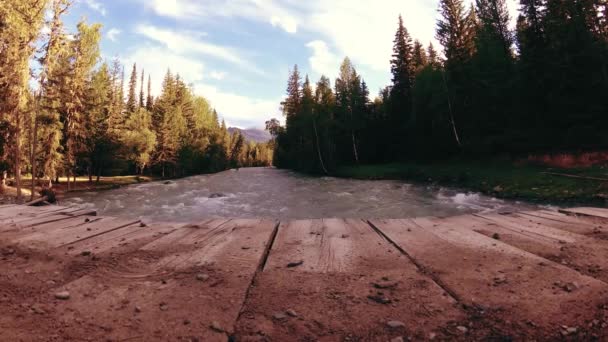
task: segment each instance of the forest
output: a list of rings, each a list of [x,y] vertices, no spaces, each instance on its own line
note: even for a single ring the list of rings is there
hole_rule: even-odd
[[[511,18],[504,0],[477,0],[469,8],[463,0],[439,0],[440,18],[436,24],[436,39],[440,42],[443,54],[431,44],[423,44],[409,35],[404,19],[399,16],[390,63],[392,82],[371,101],[367,85],[350,60],[345,59],[333,84],[324,75],[314,86],[306,75],[303,79],[297,64],[290,73],[285,100],[281,104],[286,123],[283,127],[277,119],[268,120],[267,126],[274,138],[275,149],[274,162],[277,166],[317,173],[331,173],[342,165],[374,164],[414,160],[425,161],[458,159],[463,160],[482,160],[499,156],[510,158],[536,153],[603,151],[608,146],[608,6],[605,0],[520,0],[516,28],[510,29]]]
[[[151,92],[153,80],[133,64],[129,79],[125,81],[125,68],[118,59],[106,61],[100,59],[101,25],[79,22],[75,32],[67,31],[62,18],[75,2],[71,0],[3,0],[0,4],[0,171],[7,171],[14,179],[18,198],[22,187],[31,187],[33,197],[36,184],[42,182],[50,186],[61,177],[75,180],[76,176],[88,175],[90,183],[101,176],[132,174],[152,174],[165,178],[220,171],[232,167],[270,165],[273,153],[269,144],[248,142],[238,130],[230,135],[225,123],[205,98],[195,95],[194,89],[179,76],[168,71],[162,82],[162,91],[156,98]],[[21,177],[26,174],[31,175],[31,184],[23,184]]]

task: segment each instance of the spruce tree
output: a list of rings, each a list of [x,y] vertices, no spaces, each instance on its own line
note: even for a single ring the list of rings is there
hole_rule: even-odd
[[[131,113],[135,112],[138,103],[136,95],[137,81],[137,70],[135,62],[133,65],[132,72],[130,78],[129,85],[129,89],[126,106],[126,112]]]
[[[152,94],[151,77],[149,74],[148,81],[147,94],[146,105],[146,109],[150,112],[152,112],[154,104],[154,99]]]

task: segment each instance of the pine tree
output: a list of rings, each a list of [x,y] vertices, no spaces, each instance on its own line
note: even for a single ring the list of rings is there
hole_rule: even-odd
[[[420,42],[421,41],[416,40],[414,43],[413,52],[413,62],[414,68],[416,72],[417,73],[425,67],[428,63],[428,59],[427,54],[423,46]]]
[[[60,86],[65,76],[60,70],[59,61],[63,59],[68,52],[67,45],[68,41],[64,31],[61,16],[69,10],[71,3],[67,0],[53,0],[51,4],[52,17],[48,21],[49,32],[45,43],[42,48],[43,52],[39,60],[40,64],[38,103],[34,132],[32,153],[33,157],[32,166],[32,174],[38,176],[37,165],[42,165],[42,174],[48,179],[50,187],[57,175],[62,162],[61,148],[62,132],[62,124],[59,111],[61,101]],[[32,196],[34,196],[34,177],[32,178]],[[38,151],[37,145],[42,148]]]
[[[135,112],[137,105],[136,91],[137,85],[137,70],[135,62],[133,65],[132,72],[130,78],[129,85],[129,89],[126,106],[126,112],[131,113]]]
[[[466,11],[462,0],[440,0],[440,8],[441,18],[437,25],[437,38],[444,48],[444,53],[446,57],[446,67],[449,72],[455,72],[460,69],[469,62],[475,50],[475,41],[476,30],[475,13],[473,7],[468,11]]]
[[[148,81],[147,97],[146,102],[146,109],[150,112],[152,112],[154,104],[154,98],[153,100],[151,81],[151,77],[149,74]]]
[[[87,25],[83,20],[77,25],[78,33],[72,42],[68,59],[62,61],[62,66],[69,76],[64,94],[62,113],[63,119],[65,168],[68,179],[68,190],[70,189],[69,180],[71,175],[76,175],[77,159],[80,155],[87,152],[87,147],[85,141],[90,118],[85,110],[86,95],[88,88],[88,81],[100,55],[99,48],[99,42],[101,37],[99,24]]]
[[[139,108],[144,108],[145,106],[144,86],[144,69],[142,69],[141,76],[140,86],[139,103]]]
[[[22,197],[21,182],[21,168],[23,155],[22,146],[22,136],[24,120],[26,116],[25,107],[27,103],[29,72],[29,62],[34,52],[34,42],[37,38],[44,19],[44,10],[48,1],[25,2],[18,0],[5,0],[0,3],[0,23],[4,23],[0,30],[0,121],[5,121],[1,126],[7,126],[12,138],[12,146],[13,166],[16,182],[18,202]]]
[[[391,64],[392,80],[391,101],[392,105],[391,114],[395,123],[400,129],[404,129],[405,122],[408,120],[411,110],[411,92],[413,85],[415,74],[415,63],[413,53],[412,40],[407,30],[404,25],[402,17],[399,15],[399,25],[395,37]]]

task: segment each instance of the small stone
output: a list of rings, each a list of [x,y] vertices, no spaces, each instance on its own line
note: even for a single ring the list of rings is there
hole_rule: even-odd
[[[15,250],[11,248],[7,249],[4,253],[4,255],[11,255],[15,253]]]
[[[188,325],[191,324],[191,321],[187,319],[186,318],[183,322],[184,325]]]
[[[299,261],[295,262],[292,262],[288,264],[287,265],[288,268],[292,268],[300,266],[305,262],[302,260]]]
[[[507,279],[505,275],[502,274],[497,276],[494,279],[494,283],[497,284],[502,284],[507,282]]]
[[[391,289],[397,287],[398,283],[398,281],[383,281],[381,282],[377,282],[373,283],[373,286],[378,289]]]
[[[215,331],[221,333],[223,333],[225,331],[219,323],[220,322],[214,321],[210,324],[210,328]]]
[[[273,318],[276,320],[283,320],[287,318],[287,316],[283,313],[279,313],[281,312],[273,314]]]
[[[90,222],[90,219],[89,218],[85,218],[84,222],[85,221],[86,222]]]
[[[67,291],[63,291],[55,293],[55,298],[61,300],[66,300],[70,299],[70,293]]]
[[[400,321],[388,321],[387,324],[388,327],[394,329],[400,328],[404,328],[406,324]]]
[[[391,338],[391,342],[404,342],[404,341],[403,337],[399,336],[400,337],[396,337],[392,339]]]
[[[141,222],[140,225],[140,227],[147,227],[147,224],[143,222]]]
[[[42,315],[46,314],[46,312],[36,304],[33,304],[31,308],[32,311],[37,314]]]
[[[342,234],[341,238],[342,237],[344,239],[348,238],[350,236],[347,234]]]
[[[197,274],[196,277],[197,280],[200,281],[205,281],[209,279],[210,278],[209,275],[205,274]]]
[[[458,330],[464,334],[466,334],[468,332],[468,328],[467,328],[463,326],[458,326],[457,329]]]
[[[575,282],[571,283],[567,283],[565,286],[564,284],[564,290],[566,290],[568,292],[572,292],[579,289],[579,285]]]
[[[91,255],[91,251],[84,251],[80,254],[83,256],[89,256]]]
[[[296,311],[292,309],[288,309],[287,311],[286,309],[286,314],[292,317],[297,317],[298,315]]]
[[[492,238],[496,240],[500,240],[501,238],[499,234],[498,233],[494,233],[492,236]]]
[[[430,333],[429,334],[429,340],[434,340],[436,338],[437,334],[432,332]]]
[[[161,303],[159,306],[160,310],[163,311],[167,311],[169,308],[167,304],[165,303]]]
[[[241,247],[242,250],[247,250],[251,249],[251,247],[245,246]]]
[[[578,330],[576,327],[569,327],[565,329],[566,335],[569,335],[576,334]]]
[[[369,299],[380,304],[390,304],[392,301],[389,299],[380,295],[376,295],[376,296],[371,295],[367,297]]]

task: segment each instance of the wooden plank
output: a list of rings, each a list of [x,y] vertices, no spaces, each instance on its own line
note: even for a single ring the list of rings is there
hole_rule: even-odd
[[[214,234],[209,234],[214,228],[202,227],[197,229],[198,236],[185,236],[174,243],[165,243],[172,240],[166,239],[150,248],[122,255],[116,262],[101,265],[85,276],[60,287],[69,290],[74,300],[59,303],[54,308],[59,318],[64,315],[80,317],[84,320],[91,320],[100,326],[113,326],[112,330],[92,329],[89,336],[93,340],[120,340],[135,335],[143,341],[160,340],[173,340],[175,336],[182,336],[201,341],[226,341],[232,332],[243,302],[266,251],[276,226],[275,220],[231,220],[222,229]],[[180,264],[158,269],[159,264],[153,261],[177,254],[191,254],[201,249],[206,249],[203,265],[192,264],[185,270]],[[227,332],[217,332],[210,327],[214,321]],[[203,274],[208,278],[197,280],[197,274]],[[128,325],[115,324],[116,321],[132,323]],[[219,240],[211,236],[223,235]],[[184,230],[196,229],[191,227]]]
[[[161,225],[156,225],[143,227],[139,224],[135,224],[123,228],[77,242],[65,245],[60,248],[70,255],[79,255],[86,251],[98,254],[124,247],[128,245],[132,245],[140,241],[147,241],[151,239],[159,238],[174,232],[177,228],[173,226]]]
[[[564,218],[545,215],[541,213],[537,213],[534,215],[527,213],[515,213],[508,216],[519,218],[528,221],[530,225],[542,225],[578,234],[586,235],[597,234],[596,232],[602,230],[602,226],[562,214],[562,215],[574,219],[572,220],[564,219]]]
[[[504,243],[563,265],[585,275],[608,282],[608,269],[604,265],[608,257],[608,242],[600,241],[584,235],[571,233],[563,230],[563,238],[559,239],[545,236],[545,226],[533,224],[527,230],[519,229],[521,220],[508,216],[499,221],[474,217],[476,222],[472,223],[468,217],[458,217],[450,218],[451,224],[462,226],[489,237],[499,240]],[[519,223],[514,225],[510,222]]]
[[[268,340],[283,341],[293,340],[295,335],[302,340],[315,340],[340,341],[345,339],[386,341],[405,332],[411,336],[426,336],[451,320],[460,320],[464,314],[454,306],[455,301],[431,279],[423,275],[409,259],[376,233],[367,223],[361,220],[324,219],[320,220],[304,220],[282,223],[263,271],[256,279],[255,287],[251,290],[237,326],[236,340],[248,340],[262,331]],[[386,329],[388,320],[402,321],[406,326],[394,330]],[[295,309],[299,315],[296,319],[285,314],[285,309]],[[277,313],[285,315],[285,318],[276,318]]]
[[[563,241],[567,243],[571,243],[582,237],[581,235],[558,229],[542,225],[532,224],[527,220],[515,217],[510,217],[505,215],[489,214],[475,214],[472,216],[481,218],[501,225],[504,227],[517,231],[526,232],[531,235],[539,237],[551,239],[554,241]]]
[[[564,209],[558,210],[562,213],[573,215],[577,215],[586,216],[596,217],[604,219],[608,219],[608,209],[600,208],[573,208],[569,209]]]
[[[468,305],[481,305],[492,311],[497,310],[496,315],[506,320],[516,316],[521,322],[530,321],[542,327],[558,329],[559,325],[580,326],[593,317],[594,312],[582,308],[596,307],[608,291],[608,285],[598,280],[583,275],[566,267],[473,231],[476,221],[472,218],[465,220],[444,219],[378,220],[373,222],[384,234],[402,248],[457,296],[460,301]],[[572,292],[565,291],[555,286],[556,282],[577,284],[578,289]]]
[[[40,248],[56,248],[65,245],[78,242],[135,224],[137,224],[141,221],[134,219],[111,219],[96,221],[70,227],[62,227],[61,222],[57,222],[58,229],[47,230],[16,239],[15,242],[22,244],[31,244]]]

